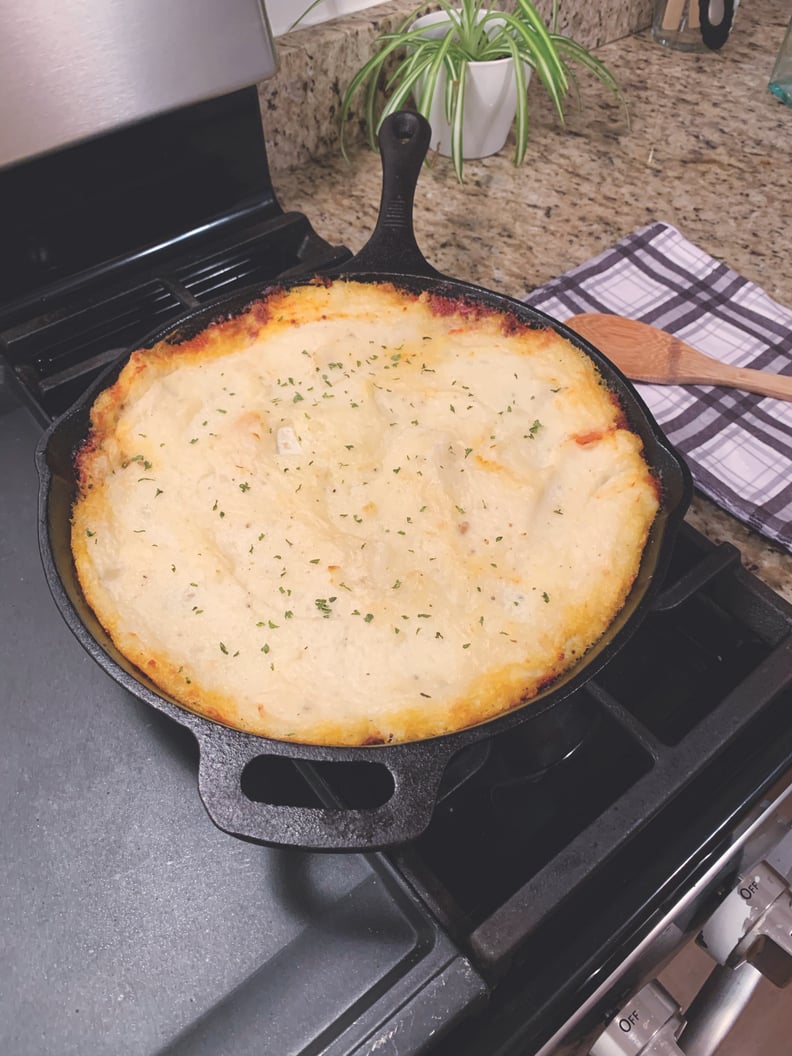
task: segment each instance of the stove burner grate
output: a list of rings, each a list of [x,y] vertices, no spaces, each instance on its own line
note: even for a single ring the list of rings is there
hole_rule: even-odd
[[[316,236],[305,217],[292,212],[244,226],[244,231],[205,240],[178,258],[160,262],[128,264],[122,279],[114,273],[98,283],[93,276],[81,289],[70,282],[60,291],[54,291],[21,317],[8,311],[5,322],[0,312],[0,348],[36,411],[45,421],[61,415],[117,356],[141,344],[150,332],[176,322],[188,311],[205,304],[211,304],[229,293],[250,289],[251,297],[284,274],[312,273],[342,262],[349,252],[329,246]]]
[[[725,813],[723,791],[736,771],[734,758],[750,759],[758,744],[764,752],[773,738],[755,734],[763,725],[777,723],[792,699],[792,613],[786,603],[741,569],[738,552],[730,545],[714,546],[688,526],[682,527],[665,590],[642,628],[598,676],[566,702],[560,714],[560,728],[571,726],[567,739],[551,743],[546,767],[542,762],[543,743],[523,743],[532,733],[531,723],[493,738],[485,765],[438,804],[431,825],[414,846],[393,853],[398,866],[483,969],[497,977],[527,951],[553,920],[562,919],[568,899],[585,899],[585,892],[635,845],[636,839],[678,809],[694,818],[700,814],[701,799],[689,800],[694,788],[707,789]],[[770,780],[773,767],[768,764],[762,772]]]

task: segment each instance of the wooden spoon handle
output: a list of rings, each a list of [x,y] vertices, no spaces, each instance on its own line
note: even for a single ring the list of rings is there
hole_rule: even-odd
[[[699,351],[679,338],[645,323],[606,313],[581,313],[567,319],[565,324],[598,347],[631,380],[645,383],[681,385],[697,384],[733,387],[765,396],[792,401],[792,377],[726,364]]]
[[[758,370],[747,368],[730,368],[730,373],[733,372],[733,381],[722,378],[721,384],[728,385],[761,395],[792,401],[792,377],[788,376],[771,374]]]
[[[645,379],[638,377],[638,371],[633,376],[635,380],[646,380],[654,383],[689,384],[698,384],[731,387],[765,396],[792,401],[792,377],[770,373],[751,368],[740,368],[714,359],[695,349],[678,339],[674,339],[670,348],[678,353],[672,358],[673,377],[662,378],[660,372],[652,374],[650,357]]]

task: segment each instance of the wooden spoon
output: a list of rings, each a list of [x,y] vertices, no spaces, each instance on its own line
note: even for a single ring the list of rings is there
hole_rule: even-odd
[[[660,384],[701,384],[731,387],[792,402],[792,378],[752,369],[735,367],[718,361],[664,331],[642,322],[615,315],[592,313],[583,313],[567,319],[565,324],[591,342],[631,380]]]

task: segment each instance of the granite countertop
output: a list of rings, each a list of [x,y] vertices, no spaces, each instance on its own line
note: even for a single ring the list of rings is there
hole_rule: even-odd
[[[450,161],[437,156],[422,172],[416,199],[415,224],[418,242],[429,261],[443,273],[518,297],[607,248],[627,233],[656,219],[672,223],[690,240],[764,288],[774,298],[792,307],[792,269],[789,257],[789,223],[792,182],[792,111],[770,95],[766,84],[789,17],[786,0],[758,0],[739,9],[731,39],[720,53],[689,54],[669,50],[655,43],[647,30],[628,35],[597,49],[621,82],[629,114],[591,77],[581,74],[582,109],[572,108],[563,130],[539,92],[532,97],[532,136],[525,165],[515,170],[508,145],[500,155],[465,164],[465,184],[457,184]],[[375,224],[380,192],[379,156],[356,145],[347,164],[335,148],[294,169],[270,156],[276,190],[285,208],[305,211],[322,237],[358,250]],[[744,564],[792,601],[792,555],[769,544],[697,494],[687,520],[715,541],[733,541],[742,551]],[[277,105],[264,112],[265,127],[279,124]],[[344,33],[343,20],[327,32]]]

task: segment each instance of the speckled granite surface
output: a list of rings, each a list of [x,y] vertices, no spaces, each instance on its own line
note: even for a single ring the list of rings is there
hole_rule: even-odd
[[[674,224],[686,237],[760,285],[781,302],[792,306],[792,265],[789,234],[792,221],[792,111],[767,92],[767,81],[790,14],[786,0],[757,0],[740,8],[732,37],[722,52],[693,55],[664,50],[644,32],[605,45],[599,53],[619,75],[629,107],[629,124],[619,106],[589,78],[583,80],[583,110],[572,114],[563,131],[539,96],[533,111],[533,135],[524,167],[512,167],[508,147],[498,156],[466,164],[466,184],[457,185],[449,161],[438,157],[422,174],[416,201],[416,233],[425,255],[442,272],[517,296],[590,257],[639,226],[657,218]],[[323,237],[357,250],[374,227],[380,192],[379,157],[360,147],[348,165],[333,151],[294,171],[270,143],[275,184],[284,207],[305,211]],[[744,563],[792,601],[792,557],[760,539],[698,496],[688,519],[712,539],[733,541],[742,550]],[[338,22],[333,33],[345,32]]]

